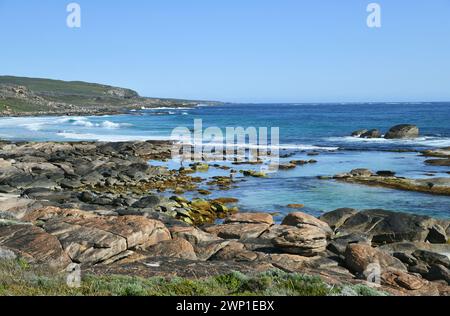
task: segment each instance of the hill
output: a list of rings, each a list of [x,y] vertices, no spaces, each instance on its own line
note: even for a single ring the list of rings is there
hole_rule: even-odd
[[[160,107],[186,107],[195,106],[200,103],[213,103],[206,101],[183,100],[141,97],[137,92],[129,89],[79,81],[66,81],[36,78],[31,78],[7,76],[0,76],[0,116],[56,115],[95,115],[123,113],[133,109]]]

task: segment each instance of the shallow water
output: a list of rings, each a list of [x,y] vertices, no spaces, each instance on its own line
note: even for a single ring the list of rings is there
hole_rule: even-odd
[[[402,153],[388,151],[400,148],[419,150],[450,146],[450,103],[418,103],[414,104],[358,104],[290,105],[286,104],[270,105],[226,105],[214,107],[200,107],[192,109],[160,109],[131,112],[125,115],[93,117],[74,117],[0,118],[0,139],[44,141],[49,140],[89,140],[112,141],[160,139],[169,139],[173,128],[183,126],[192,128],[194,119],[202,118],[204,127],[217,126],[223,129],[227,127],[280,127],[280,146],[296,150],[295,155],[284,160],[315,159],[318,163],[299,167],[294,170],[277,172],[266,179],[245,178],[236,188],[229,191],[215,191],[211,197],[235,197],[240,199],[239,205],[242,209],[252,211],[272,211],[284,214],[293,211],[285,206],[293,203],[306,205],[304,210],[315,215],[341,207],[351,207],[360,209],[379,208],[450,218],[450,197],[339,183],[334,181],[317,180],[318,175],[332,175],[358,168],[368,168],[374,171],[391,170],[402,176],[414,178],[426,178],[430,172],[437,177],[449,177],[449,167],[432,167],[424,164],[424,158],[414,152]],[[349,137],[353,130],[377,128],[385,132],[392,126],[403,123],[417,124],[421,129],[422,137],[415,140],[365,140]],[[205,178],[217,175],[229,175],[229,172],[212,168],[210,172],[199,175]],[[302,150],[309,151],[313,149],[322,151],[318,157],[308,157]],[[169,168],[179,168],[178,162],[168,162]],[[236,169],[260,168],[239,165]],[[341,148],[340,151],[327,152],[334,148]]]

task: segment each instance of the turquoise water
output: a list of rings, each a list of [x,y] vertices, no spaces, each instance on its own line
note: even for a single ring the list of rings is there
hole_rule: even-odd
[[[374,170],[392,170],[405,177],[424,178],[431,176],[448,177],[449,167],[432,167],[424,164],[424,158],[413,152],[401,153],[388,151],[401,148],[418,150],[450,146],[450,103],[418,103],[414,104],[332,104],[312,105],[275,104],[257,105],[238,104],[213,107],[200,107],[193,109],[162,109],[137,111],[124,115],[96,117],[78,117],[0,118],[0,138],[16,140],[93,140],[112,141],[158,139],[168,139],[173,128],[183,126],[192,128],[194,119],[203,119],[204,127],[217,126],[221,128],[230,127],[280,127],[280,146],[289,149],[284,152],[294,155],[284,160],[315,159],[317,164],[303,166],[293,170],[276,172],[266,179],[245,178],[235,190],[214,192],[213,197],[235,197],[240,199],[239,206],[247,211],[271,211],[283,214],[290,211],[286,206],[292,203],[307,205],[304,210],[315,215],[341,207],[368,208],[382,208],[435,216],[450,219],[450,198],[417,193],[347,184],[316,179],[318,175],[331,175],[357,168],[368,168]],[[420,127],[422,135],[419,139],[407,141],[363,140],[349,137],[352,131],[364,128],[377,128],[385,132],[392,126],[404,123],[416,124]],[[228,172],[213,168],[209,173],[199,175],[206,178],[216,175],[228,175]],[[306,153],[312,150],[319,151],[320,156],[310,157]],[[172,168],[179,168],[177,161],[167,164]],[[248,166],[239,166],[238,169],[248,169]],[[340,151],[329,151],[339,147]]]

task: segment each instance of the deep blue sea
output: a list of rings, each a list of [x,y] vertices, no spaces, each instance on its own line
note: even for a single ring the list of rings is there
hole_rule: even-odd
[[[110,141],[168,139],[173,129],[177,127],[193,128],[194,119],[202,119],[204,128],[214,126],[222,128],[231,127],[280,127],[280,147],[295,155],[285,160],[312,159],[307,154],[312,151],[320,151],[320,155],[315,157],[318,163],[287,171],[280,171],[264,179],[245,178],[238,188],[227,191],[215,191],[212,197],[235,197],[240,199],[239,205],[243,210],[277,212],[281,214],[291,211],[287,204],[306,204],[304,211],[317,215],[341,207],[351,207],[359,209],[380,208],[450,218],[450,197],[438,196],[318,180],[318,175],[331,175],[357,168],[368,168],[374,170],[392,170],[403,176],[416,178],[439,177],[450,177],[448,167],[432,167],[424,164],[425,159],[415,152],[392,152],[393,149],[430,149],[450,146],[450,103],[369,103],[363,104],[235,104],[216,106],[201,106],[191,109],[174,109],[164,108],[131,112],[123,115],[94,117],[56,117],[0,118],[0,138],[4,139],[33,141],[56,140],[91,140]],[[418,139],[397,141],[380,139],[367,140],[350,137],[352,132],[359,129],[379,129],[384,133],[392,126],[406,123],[420,126],[422,136]],[[208,173],[199,175],[205,178],[216,175],[228,175],[224,170],[213,169]],[[168,162],[170,168],[179,168],[176,162]]]

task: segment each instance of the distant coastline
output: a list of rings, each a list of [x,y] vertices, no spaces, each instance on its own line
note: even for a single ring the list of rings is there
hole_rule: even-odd
[[[130,89],[77,81],[64,81],[47,79],[4,76],[0,76],[0,117],[49,116],[93,116],[123,114],[133,110],[148,109],[163,107],[179,108],[184,107],[193,107],[203,104],[210,105],[223,104],[217,101],[188,100],[142,97],[135,91]]]

